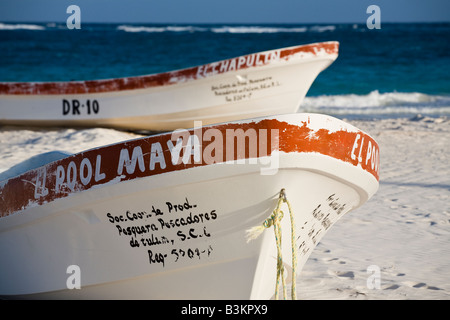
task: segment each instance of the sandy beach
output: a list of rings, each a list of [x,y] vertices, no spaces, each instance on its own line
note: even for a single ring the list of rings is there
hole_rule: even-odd
[[[298,299],[450,299],[450,152],[448,145],[450,138],[450,120],[446,118],[430,118],[418,116],[412,119],[391,119],[371,121],[347,121],[369,134],[379,143],[381,156],[380,187],[374,197],[361,207],[347,214],[333,226],[318,245],[300,274],[297,285]],[[137,137],[137,134],[108,129],[56,129],[48,130],[13,127],[0,127],[0,172],[34,155],[51,150],[60,150],[74,153],[88,149]]]
[[[450,139],[450,120],[445,118],[433,119],[419,116],[412,119],[405,119],[370,121],[348,121],[359,128],[371,134],[380,146],[380,186],[378,192],[364,205],[341,218],[318,245],[303,269],[298,283],[299,299],[450,299],[450,151],[448,147]],[[375,276],[379,276],[379,287],[375,286],[373,281]]]

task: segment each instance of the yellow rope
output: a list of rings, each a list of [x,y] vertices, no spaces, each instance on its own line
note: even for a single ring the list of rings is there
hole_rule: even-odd
[[[280,279],[281,279],[283,290],[283,297],[285,300],[287,296],[287,292],[284,274],[284,269],[282,255],[282,236],[281,221],[284,215],[283,211],[281,209],[281,204],[286,203],[290,212],[291,226],[291,233],[292,255],[292,289],[291,294],[292,300],[296,300],[296,278],[297,252],[295,242],[296,238],[295,233],[295,226],[293,212],[290,204],[286,197],[285,190],[283,188],[280,192],[277,205],[271,216],[265,220],[261,226],[254,227],[247,231],[249,236],[249,240],[255,239],[267,228],[274,227],[275,238],[277,247],[277,270],[275,294],[275,299],[279,299],[279,289]]]

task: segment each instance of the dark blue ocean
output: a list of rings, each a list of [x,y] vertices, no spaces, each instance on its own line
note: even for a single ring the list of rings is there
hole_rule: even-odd
[[[193,66],[251,53],[301,44],[335,40],[340,42],[339,58],[315,80],[302,106],[302,111],[321,112],[354,118],[407,117],[419,114],[430,116],[450,116],[450,23],[416,24],[382,24],[380,29],[368,29],[365,24],[293,25],[221,25],[101,24],[82,24],[80,29],[68,29],[65,23],[0,23],[0,82],[85,80],[122,77],[156,73]]]

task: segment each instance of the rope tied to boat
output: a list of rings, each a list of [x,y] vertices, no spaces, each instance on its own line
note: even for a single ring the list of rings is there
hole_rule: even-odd
[[[266,229],[273,226],[274,230],[277,249],[277,273],[276,278],[275,299],[279,300],[279,292],[280,280],[281,280],[283,291],[283,298],[286,299],[287,295],[287,288],[284,273],[284,268],[282,256],[282,236],[281,221],[284,216],[284,212],[280,209],[283,203],[287,204],[289,211],[291,223],[291,234],[292,256],[292,279],[291,296],[292,300],[296,300],[296,275],[297,257],[295,229],[295,224],[293,212],[290,203],[287,199],[284,187],[280,192],[276,208],[268,218],[260,225],[247,230],[248,237],[248,241],[255,239]]]

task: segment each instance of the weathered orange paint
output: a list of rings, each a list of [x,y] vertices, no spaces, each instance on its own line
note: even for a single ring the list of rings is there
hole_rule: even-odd
[[[0,94],[5,95],[50,95],[73,94],[83,94],[100,93],[120,91],[141,89],[174,84],[203,77],[200,71],[211,67],[212,63],[207,65],[198,66],[175,71],[151,75],[113,79],[83,81],[61,82],[48,82],[0,83]],[[301,52],[315,54],[322,50],[329,54],[338,54],[338,42],[327,42],[300,46],[280,50],[280,59],[288,59],[294,55]],[[253,59],[253,64],[248,65],[246,64],[239,66],[239,70],[266,64],[271,62],[268,61]],[[230,63],[234,62],[237,65],[239,57],[223,61]],[[253,55],[246,55],[240,58],[246,58]],[[218,70],[216,74],[225,72]],[[263,55],[267,53],[259,53]]]
[[[212,165],[203,159],[196,164],[193,160],[189,163],[172,164],[170,150],[167,143],[172,140],[172,132],[128,141],[87,151],[62,159],[8,180],[0,188],[0,216],[3,217],[25,209],[33,205],[41,205],[107,183],[116,183],[196,167]],[[258,150],[259,155],[271,154],[276,148],[271,143],[270,133],[274,130],[279,133],[278,151],[288,153],[318,153],[360,167],[378,179],[379,152],[377,143],[368,135],[360,131],[355,132],[343,130],[332,132],[326,129],[312,130],[305,121],[302,125],[295,125],[274,119],[265,119],[257,122],[241,123],[232,123],[188,130],[190,135],[203,135],[207,129],[217,129],[225,138],[227,130],[236,130],[241,129],[246,131],[253,128],[260,139],[263,128],[268,134],[264,137],[268,143],[257,145],[267,148],[267,150]],[[75,168],[80,168],[83,159],[88,159],[93,167],[99,154],[101,158],[101,168],[97,169],[103,175],[101,180],[97,181],[93,178],[86,184],[80,183],[80,172],[75,183],[70,189],[67,185],[56,190],[56,181],[58,167],[62,166],[67,171],[72,161]],[[140,170],[137,163],[135,170],[130,175],[124,170],[118,180],[118,172],[119,156],[122,149],[126,149],[131,158],[133,150],[138,147],[142,149],[145,170]],[[151,146],[158,143],[161,145],[165,163],[164,168],[157,164],[153,170],[149,170]],[[358,154],[368,155],[367,147],[370,142],[376,156],[374,161],[358,160]],[[241,154],[234,150],[232,160],[249,159],[249,145],[245,144],[246,151]],[[202,141],[202,155],[205,149],[214,141]],[[35,197],[36,190],[39,191],[39,186],[44,186],[46,191]],[[222,145],[225,154],[228,141],[223,138]],[[231,159],[224,154],[223,160]],[[356,155],[352,159],[352,153]]]

